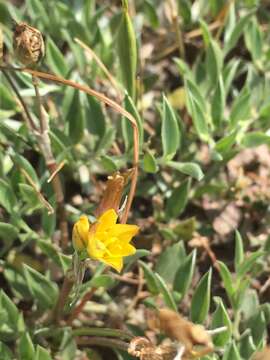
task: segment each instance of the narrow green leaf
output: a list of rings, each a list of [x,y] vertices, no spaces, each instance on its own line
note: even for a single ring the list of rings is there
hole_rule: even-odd
[[[222,76],[219,76],[219,79],[216,85],[216,88],[214,93],[213,100],[211,106],[211,112],[213,123],[217,129],[219,129],[222,122],[224,116],[225,102],[225,93],[223,81]]]
[[[71,107],[71,110],[66,119],[66,120],[68,124],[68,133],[69,137],[72,141],[75,144],[79,143],[83,137],[84,133],[85,125],[85,114],[82,105],[80,95],[78,91],[77,90],[74,94]]]
[[[180,266],[177,271],[175,276],[173,289],[179,293],[181,294],[182,298],[183,298],[189,289],[193,276],[195,267],[196,259],[196,253],[197,255],[196,249],[195,249],[184,260],[180,265]]]
[[[40,188],[40,184],[39,179],[34,168],[30,162],[24,157],[18,154],[15,154],[15,155],[11,157],[13,158],[14,162],[18,167],[23,169],[29,176],[36,185],[39,189]],[[25,181],[28,183],[28,180]]]
[[[0,340],[0,352],[2,360],[13,360],[14,358],[14,357],[11,351],[8,346],[7,346],[2,342]]]
[[[187,104],[188,110],[192,118],[193,123],[198,136],[204,141],[207,141],[209,138],[208,126],[206,116],[206,106],[201,104],[205,104],[205,100],[194,91],[194,87],[191,87],[191,83],[187,80],[186,84]]]
[[[143,160],[143,168],[145,172],[152,173],[156,173],[158,170],[158,166],[156,160],[151,151],[147,150],[149,151],[146,151]]]
[[[222,347],[226,345],[229,341],[231,337],[232,333],[232,324],[226,309],[221,298],[215,298],[215,299],[217,306],[215,311],[212,317],[211,328],[213,329],[225,326],[227,327],[227,330],[219,334],[214,335],[212,338],[215,345],[215,346]]]
[[[163,155],[166,160],[171,160],[174,156],[180,145],[180,137],[179,126],[177,122],[177,119],[172,108],[164,94],[163,96],[162,119],[162,123],[161,134],[163,151]]]
[[[48,351],[44,348],[39,345],[37,345],[36,354],[34,358],[34,360],[52,360],[52,359]]]
[[[223,283],[224,287],[229,298],[232,303],[235,289],[234,291],[233,280],[231,274],[231,273],[226,265],[226,264],[221,261],[218,261],[218,262],[220,269],[220,273]]]
[[[14,209],[16,202],[16,198],[12,189],[8,182],[7,182],[2,179],[0,179],[0,204],[5,208],[8,213],[12,213],[14,210]]]
[[[169,199],[167,200],[166,204],[166,208],[165,210],[167,219],[175,218],[179,216],[184,210],[186,206],[188,201],[188,197],[190,189],[190,185],[191,183],[190,179],[186,179],[181,185],[173,190],[171,195]]]
[[[170,167],[175,169],[186,175],[188,175],[194,178],[199,181],[204,177],[204,175],[199,165],[195,163],[189,162],[181,162],[169,161],[165,164],[168,165]]]
[[[211,39],[206,54],[206,64],[207,74],[210,80],[211,85],[214,86],[216,85],[219,79],[223,64],[223,55],[218,43],[213,39]]]
[[[191,311],[190,313],[192,321],[196,323],[203,323],[206,318],[207,317],[210,305],[210,297],[212,273],[212,269],[210,268],[208,272],[202,277],[197,286],[195,290],[192,298],[191,307]]]
[[[66,62],[66,61],[63,55],[51,38],[48,38],[46,42],[47,46],[46,51],[46,61],[52,71],[58,75],[65,77],[66,76],[68,72],[68,68]]]
[[[270,145],[270,136],[262,132],[258,131],[254,131],[246,134],[244,136],[241,143],[244,147],[250,148],[257,147],[263,144]]]
[[[132,99],[135,100],[136,88],[136,80],[137,58],[137,54],[136,37],[132,22],[129,15],[128,10],[128,2],[126,2],[125,7],[123,4],[122,11],[122,15],[121,20],[118,31],[117,38],[117,47],[120,64],[120,69],[122,74],[122,78],[124,85]]]
[[[136,121],[138,127],[139,137],[139,145],[140,149],[142,148],[144,132],[143,129],[143,122],[141,117],[131,97],[127,94],[125,96],[124,102],[125,108],[128,112],[132,114]],[[122,129],[123,137],[125,142],[125,146],[126,150],[132,148],[133,144],[133,130],[132,126],[130,122],[126,117],[122,118]]]
[[[101,287],[105,288],[105,289],[110,287],[114,285],[115,281],[111,276],[107,275],[103,274],[105,275],[100,275],[95,277],[89,282],[89,286],[97,288]]]
[[[144,278],[145,278],[148,290],[154,295],[157,295],[159,292],[158,280],[156,278],[155,274],[150,268],[148,265],[141,261],[139,261],[139,265],[143,268],[144,274]]]
[[[165,303],[167,307],[175,311],[177,311],[177,306],[175,302],[171,292],[169,290],[166,284],[159,274],[155,273],[157,281],[158,286],[161,293],[163,297]]]
[[[236,230],[235,235],[235,249],[234,264],[236,272],[238,272],[240,266],[243,262],[244,258],[244,252],[243,241],[240,233]]]
[[[242,34],[245,27],[248,23],[250,19],[250,18],[254,13],[254,11],[251,12],[240,18],[240,20],[236,22],[236,24],[232,31],[230,35],[227,39],[225,37],[225,41],[224,54],[227,54],[236,44],[238,40]]]
[[[20,339],[18,348],[19,350],[19,356],[20,360],[33,360],[35,356],[35,352],[33,344],[30,336],[28,332],[24,333]]]
[[[182,241],[179,242],[168,247],[162,253],[159,257],[158,261],[155,267],[155,271],[163,278],[167,285],[169,282],[171,285],[174,281],[176,273],[179,267],[184,260],[186,255],[184,246]]]
[[[231,127],[233,128],[237,125],[239,121],[247,120],[249,118],[250,114],[250,100],[251,94],[250,90],[246,87],[245,87],[238,96],[233,103],[230,115],[230,119]]]
[[[105,127],[106,125],[105,118],[101,105],[95,98],[91,96],[87,96],[88,106],[86,106],[86,122],[89,132],[102,138],[105,132]]]
[[[250,256],[243,260],[242,264],[238,267],[237,275],[238,279],[240,279],[244,277],[249,271],[251,271],[254,265],[259,258],[265,255],[265,252],[259,251],[253,252]]]
[[[257,20],[255,16],[254,16],[244,30],[244,35],[245,43],[247,48],[250,52],[254,61],[258,60],[262,57],[263,51],[263,39],[262,32],[260,28]]]
[[[231,343],[227,345],[229,346],[227,346],[224,354],[222,358],[222,360],[242,360],[237,347],[234,341]]]
[[[58,288],[55,283],[54,283],[44,276],[32,268],[25,264],[23,265],[24,275],[29,289],[34,299],[41,309],[45,310],[53,307],[57,299],[58,293]]]

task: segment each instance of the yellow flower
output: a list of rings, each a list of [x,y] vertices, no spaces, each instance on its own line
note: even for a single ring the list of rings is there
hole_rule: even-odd
[[[75,249],[79,251],[86,249],[90,257],[96,260],[98,260],[112,267],[119,272],[122,270],[123,264],[123,257],[132,255],[137,251],[130,243],[132,237],[136,235],[139,229],[139,227],[135,225],[119,224],[116,223],[117,219],[117,215],[114,209],[109,209],[99,217],[95,223],[90,224],[86,216],[82,216],[75,224],[73,230],[73,242]]]

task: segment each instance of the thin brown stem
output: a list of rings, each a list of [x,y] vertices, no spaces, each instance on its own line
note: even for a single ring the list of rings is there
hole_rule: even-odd
[[[60,321],[63,313],[64,308],[68,298],[73,286],[74,282],[73,270],[69,270],[66,275],[59,295],[58,300],[52,314],[53,319],[57,324]]]

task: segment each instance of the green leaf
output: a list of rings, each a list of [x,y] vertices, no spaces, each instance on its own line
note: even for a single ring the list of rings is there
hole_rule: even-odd
[[[143,268],[144,276],[148,290],[154,295],[157,295],[159,292],[158,279],[157,281],[156,276],[154,272],[152,271],[148,265],[141,261],[139,261],[139,265]]]
[[[197,255],[196,249],[195,249],[184,260],[180,265],[180,266],[177,271],[174,280],[174,284],[173,288],[175,292],[176,291],[181,294],[182,298],[183,298],[189,289],[193,276],[195,267],[196,259],[196,253]]]
[[[210,295],[211,287],[212,269],[210,268],[208,272],[203,276],[197,285],[197,286],[194,292],[191,303],[191,311],[190,313],[192,321],[196,323],[203,323],[206,318],[207,317],[210,305]]]
[[[168,247],[162,253],[159,257],[158,261],[155,268],[155,271],[163,278],[166,283],[173,283],[175,278],[176,273],[180,264],[184,261],[185,255],[185,251],[184,246],[182,241],[179,242]]]
[[[40,199],[37,193],[33,188],[33,187],[27,184],[23,183],[20,183],[18,184],[21,196],[21,197],[31,209],[35,209],[36,208],[44,205],[40,200]]]
[[[186,175],[188,175],[199,181],[204,177],[204,175],[199,165],[195,163],[191,162],[181,162],[169,161],[165,164],[168,165],[170,167],[175,169]]]
[[[120,68],[124,85],[132,99],[135,100],[136,88],[136,81],[137,59],[137,54],[136,35],[134,30],[133,25],[128,12],[127,6],[123,6],[122,11],[122,15],[118,31],[117,38],[117,45],[118,55],[120,63]]]
[[[15,339],[20,333],[24,331],[25,328],[22,315],[19,312],[16,306],[6,294],[2,289],[0,295],[0,340],[6,341],[10,341]]]
[[[224,287],[229,298],[231,302],[232,304],[233,302],[233,297],[235,290],[233,284],[233,280],[231,274],[231,273],[226,265],[226,264],[221,261],[218,261],[219,266],[220,270],[220,274],[223,282]]]
[[[14,357],[11,351],[4,343],[0,341],[0,349],[1,359],[4,360],[13,360],[14,358]],[[1,7],[1,3],[0,5]]]
[[[223,81],[222,76],[219,76],[218,82],[217,82],[215,90],[213,97],[213,100],[211,106],[211,113],[213,122],[215,126],[215,127],[219,129],[222,122],[224,116],[225,102],[225,94],[224,85]]]
[[[249,359],[254,352],[256,351],[256,347],[254,343],[253,339],[251,335],[250,329],[247,329],[241,336],[239,343],[239,347],[240,355],[241,355],[243,359]]]
[[[19,356],[20,360],[33,360],[35,356],[35,352],[33,344],[30,336],[28,332],[24,333],[20,339],[18,348],[19,352]]]
[[[217,334],[212,337],[214,345],[218,347],[222,347],[226,345],[229,341],[231,337],[232,333],[232,324],[228,314],[221,298],[215,298],[215,299],[217,306],[215,311],[212,317],[211,328],[213,329],[225,326],[227,327],[227,330],[219,334]]]
[[[235,235],[235,251],[234,262],[234,266],[237,273],[238,271],[240,266],[243,262],[244,258],[244,252],[243,241],[240,233],[236,230]]]
[[[190,81],[186,81],[186,85],[185,85],[187,97],[187,104],[188,110],[192,118],[193,123],[198,136],[198,137],[204,141],[207,141],[209,138],[208,127],[206,115],[206,111],[205,100],[203,99],[201,93],[200,95],[196,86],[192,83]]]
[[[251,132],[244,135],[241,144],[245,147],[250,148],[257,147],[263,144],[270,145],[270,136],[262,132],[258,131],[253,131],[255,132]]]
[[[51,70],[58,75],[65,77],[67,77],[66,76],[68,72],[68,66],[67,66],[65,58],[62,53],[58,48],[51,38],[48,38],[46,42],[47,46],[46,51],[46,61]]]
[[[131,97],[127,94],[126,93],[124,100],[125,109],[135,118],[138,127],[139,137],[139,146],[140,150],[142,148],[144,132],[143,129],[143,122],[141,117]],[[133,128],[130,121],[127,118],[123,117],[122,120],[122,129],[123,137],[125,142],[125,146],[126,150],[127,150],[133,147]]]
[[[19,233],[16,227],[8,223],[0,222],[0,237],[5,245],[1,248],[0,253],[0,255],[4,252],[11,247],[14,241],[18,236],[18,232]]]
[[[70,267],[72,263],[72,261],[71,256],[68,256],[60,252],[59,249],[50,242],[47,240],[37,239],[37,244],[43,253],[47,255],[50,259],[60,267],[61,267],[64,272],[65,273]]]
[[[16,198],[12,189],[8,182],[7,182],[2,179],[0,179],[0,204],[5,208],[8,213],[12,213],[14,210],[14,209],[16,202]]]
[[[158,167],[157,162],[155,158],[152,153],[148,150],[147,152],[146,150],[143,160],[143,169],[145,172],[152,173],[156,173],[158,171]]]
[[[263,51],[263,39],[262,32],[260,28],[257,20],[255,16],[254,16],[249,23],[248,26],[245,27],[244,34],[245,43],[247,48],[250,52],[254,61],[258,60],[262,57]]]
[[[237,277],[239,280],[244,277],[247,273],[251,271],[257,260],[261,257],[265,255],[265,252],[259,251],[255,251],[257,252],[253,252],[250,256],[243,260],[242,264],[238,267],[237,276]]]
[[[164,94],[163,96],[162,119],[161,137],[162,141],[163,153],[163,157],[167,160],[171,160],[174,156],[180,145],[180,135],[178,122],[173,110]]]
[[[34,360],[52,360],[52,359],[48,351],[44,348],[39,345],[37,345],[36,354]]]
[[[239,21],[238,20],[230,35],[226,38],[225,36],[225,43],[224,50],[224,54],[226,54],[235,46],[243,32],[245,27],[248,23],[250,19],[250,18],[254,13],[254,11],[253,11],[241,17]]]
[[[68,124],[68,135],[71,140],[72,140],[73,144],[75,144],[79,143],[82,139],[84,134],[85,124],[85,114],[82,105],[80,95],[78,91],[77,90],[74,94],[71,107],[71,110],[66,119],[66,120]]]
[[[58,288],[55,283],[51,281],[46,277],[27,265],[25,264],[23,265],[24,275],[29,289],[34,299],[40,308],[44,310],[51,308],[55,305],[57,299],[58,293]]]
[[[242,360],[237,347],[235,344],[234,340],[232,343],[228,344],[228,346],[227,346],[224,354],[222,358],[222,360]]]
[[[237,125],[239,121],[247,120],[249,118],[250,114],[250,101],[251,93],[250,91],[246,86],[237,97],[233,103],[230,115],[230,123],[232,128],[233,128]]]
[[[218,43],[213,39],[211,39],[206,54],[206,70],[212,86],[215,86],[219,79],[223,64],[223,56],[221,48],[220,48]]]
[[[89,286],[97,288],[102,287],[106,289],[111,287],[114,285],[115,281],[111,276],[107,275],[100,275],[95,277],[89,282]]]
[[[88,106],[86,106],[86,121],[87,127],[90,133],[97,135],[101,138],[104,136],[106,124],[105,117],[100,102],[96,100],[93,96],[88,96],[87,94]]]
[[[30,162],[24,157],[18,154],[16,154],[12,157],[13,159],[15,164],[20,168],[24,169],[24,170],[29,176],[38,188],[40,188],[40,183],[38,177],[34,168]],[[28,180],[25,181],[28,183]]]
[[[155,273],[157,281],[158,286],[160,291],[163,297],[164,301],[164,302],[168,308],[177,312],[177,306],[173,298],[172,294],[169,290],[165,282],[158,273]]]
[[[165,210],[167,219],[175,218],[179,216],[184,210],[186,206],[187,205],[191,182],[190,179],[186,179],[181,185],[173,190],[171,195],[167,201],[166,204],[166,208]]]

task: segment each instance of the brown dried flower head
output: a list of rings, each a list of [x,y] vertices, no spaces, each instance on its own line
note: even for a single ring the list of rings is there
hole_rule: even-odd
[[[131,340],[128,350],[129,354],[138,358],[141,360],[173,360],[175,357],[177,353],[177,349],[172,344],[171,346],[167,345],[162,345],[156,346],[151,343],[147,338],[143,337],[135,337],[135,338]]]
[[[14,21],[13,46],[14,52],[16,57],[20,62],[26,66],[32,66],[36,64],[44,57],[45,53],[45,49],[43,37],[40,31],[35,28],[28,25],[27,23],[23,22],[18,23]]]

